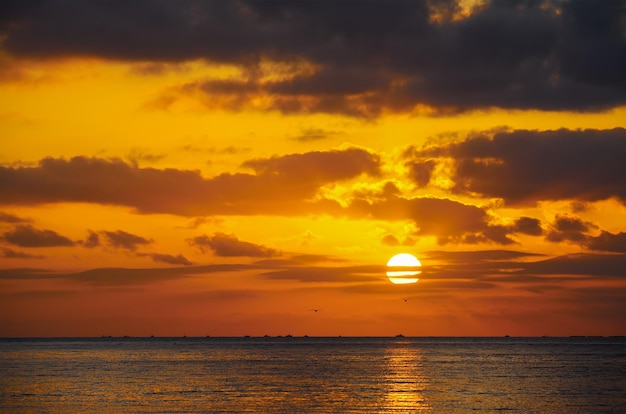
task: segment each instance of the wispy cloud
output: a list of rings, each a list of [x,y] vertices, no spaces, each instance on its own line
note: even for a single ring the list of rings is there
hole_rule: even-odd
[[[22,223],[26,223],[30,222],[30,220],[11,214],[3,212],[0,212],[0,223],[8,223],[13,224]]]
[[[42,255],[36,255],[20,251],[18,251],[8,248],[1,248],[2,253],[0,257],[8,258],[13,259],[42,259],[46,257]]]

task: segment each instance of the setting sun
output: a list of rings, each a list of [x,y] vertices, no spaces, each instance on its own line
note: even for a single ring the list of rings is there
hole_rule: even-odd
[[[388,270],[386,274],[390,281],[395,284],[406,284],[415,283],[419,280],[416,276],[421,275],[421,262],[413,255],[405,253],[394,255],[387,263],[387,268],[394,268],[394,270]],[[403,270],[396,270],[401,269]]]

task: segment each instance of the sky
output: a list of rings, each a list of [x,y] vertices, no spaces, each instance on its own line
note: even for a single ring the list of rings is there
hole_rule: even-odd
[[[348,336],[626,335],[626,3],[622,0],[582,0],[192,1],[9,0],[0,2],[0,337],[139,336],[343,335]],[[423,263],[418,283],[395,285],[386,276],[386,262],[397,253],[411,253]]]

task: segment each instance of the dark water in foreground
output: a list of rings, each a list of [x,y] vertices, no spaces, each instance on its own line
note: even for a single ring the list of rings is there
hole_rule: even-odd
[[[305,338],[119,338],[75,339],[0,339],[0,412],[125,412],[331,412],[336,413],[365,412],[486,413],[490,412],[557,413],[626,413],[626,338]]]

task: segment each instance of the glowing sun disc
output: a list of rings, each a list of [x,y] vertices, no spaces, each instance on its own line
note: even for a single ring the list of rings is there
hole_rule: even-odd
[[[421,274],[421,262],[413,255],[405,253],[394,255],[387,263],[387,270],[386,274],[390,281],[395,284],[406,284],[415,283],[419,280],[416,276]],[[398,268],[398,270],[391,270],[391,268]]]

